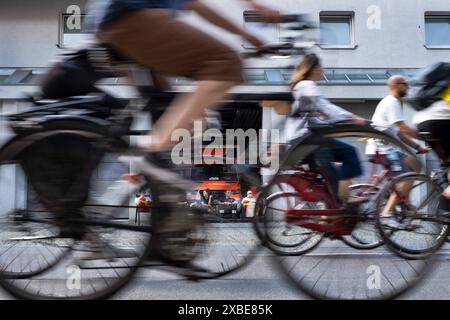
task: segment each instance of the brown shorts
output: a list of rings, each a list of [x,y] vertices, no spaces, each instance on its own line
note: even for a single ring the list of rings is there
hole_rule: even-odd
[[[132,13],[123,18],[104,27],[97,35],[100,40],[112,46],[129,58],[162,74],[187,77],[197,81],[206,80],[228,81],[237,83],[242,82],[242,62],[235,51],[209,35],[187,24],[175,19],[169,10],[157,9],[144,9]]]

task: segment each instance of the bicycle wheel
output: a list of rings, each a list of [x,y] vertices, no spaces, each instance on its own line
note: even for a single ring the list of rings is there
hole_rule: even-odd
[[[27,202],[22,192],[16,192],[15,188],[26,188],[26,179],[20,164],[11,160],[0,166],[0,191],[3,196],[0,215],[0,277],[14,279],[23,279],[39,275],[51,269],[69,254],[73,243],[72,239],[59,239],[60,227],[47,221],[53,214],[45,209],[36,197],[33,197],[33,190],[29,189],[30,197]],[[39,218],[42,222],[37,221]]]
[[[390,184],[386,185],[380,193],[376,203],[377,217],[377,223],[381,235],[385,242],[396,254],[407,259],[426,259],[438,250],[446,240],[449,230],[448,225],[438,220],[446,217],[445,211],[440,208],[438,199],[441,197],[442,189],[427,176],[420,174],[405,174],[394,179]],[[391,200],[391,208],[386,208],[386,203]]]
[[[47,132],[43,140],[37,139],[22,155],[21,160],[32,159],[32,164],[41,166],[37,176],[29,184],[38,187],[37,193],[39,201],[46,197],[45,188],[59,193],[66,184],[59,184],[71,177],[82,184],[69,189],[71,193],[63,193],[62,198],[72,202],[70,206],[58,205],[58,213],[51,212],[46,216],[39,215],[39,222],[54,227],[63,228],[63,232],[53,233],[52,242],[58,246],[65,246],[68,242],[71,250],[44,272],[24,278],[12,278],[6,274],[0,273],[0,285],[13,296],[24,299],[103,299],[111,296],[127,283],[148,253],[150,237],[148,223],[144,221],[144,225],[137,229],[129,223],[130,212],[136,212],[135,195],[121,189],[121,197],[116,196],[117,190],[110,188],[112,181],[120,180],[123,173],[129,172],[129,167],[118,160],[118,154],[103,149],[108,139],[100,135],[56,131]],[[40,242],[28,243],[28,256],[30,260],[37,259],[42,253],[44,261],[52,256],[39,249]],[[79,163],[82,167],[100,154],[102,155],[98,164],[91,170],[75,170],[61,174],[58,169],[76,168]],[[7,258],[0,257],[2,264],[9,265],[19,260],[13,257]],[[52,157],[46,157],[36,150],[51,151]],[[27,222],[36,222],[35,216],[22,218]],[[53,160],[57,163],[62,160],[63,167],[51,165]],[[47,206],[52,202],[47,199],[43,202]],[[86,200],[84,191],[88,191]],[[55,197],[53,201],[57,202],[59,198]],[[90,179],[98,176],[101,179]],[[73,198],[81,202],[75,203]],[[74,171],[77,175],[71,176]],[[85,173],[82,179],[81,173]]]
[[[193,264],[207,271],[204,275],[197,277],[192,277],[199,279],[211,279],[226,276],[236,271],[245,266],[257,256],[261,248],[261,241],[254,229],[254,221],[253,212],[246,212],[248,216],[242,216],[238,219],[221,217],[212,213],[205,212],[196,214],[202,214],[204,220],[204,224],[195,230],[197,237],[204,239],[199,246],[200,253],[196,258],[192,260]],[[255,193],[259,186],[259,177],[246,178],[246,175],[241,175],[239,182],[241,188],[246,188],[240,191],[244,193],[248,190],[253,190]],[[227,167],[224,171],[236,173],[236,168]],[[188,208],[183,208],[183,210],[191,210]]]
[[[362,217],[351,212],[347,213],[340,208],[332,207],[332,201],[323,198],[331,204],[323,210],[323,214],[313,212],[309,214],[318,217],[326,217],[309,226],[314,231],[328,229],[326,236],[314,250],[299,256],[277,256],[276,261],[280,271],[293,286],[300,291],[316,299],[392,299],[410,289],[420,281],[429,268],[431,261],[426,259],[419,259],[412,261],[405,259],[398,255],[387,246],[380,246],[369,251],[356,249],[347,245],[338,239],[345,234],[351,235],[353,230],[358,227],[357,222]],[[306,137],[290,150],[282,164],[282,172],[293,172],[298,164],[309,158],[311,154],[316,149],[327,145],[322,143],[323,137],[343,140],[348,143],[363,140],[360,138],[375,138],[384,140],[388,144],[392,144],[404,148],[401,144],[392,137],[367,127],[349,126],[340,126],[335,128],[330,127],[315,131]],[[321,188],[320,181],[318,187],[312,195],[320,194],[324,197],[331,192],[323,192],[331,188]],[[356,219],[345,219],[350,215],[354,215]],[[341,228],[331,228],[336,222]],[[292,214],[300,215],[300,211]]]
[[[350,235],[343,236],[341,240],[348,245],[356,249],[373,249],[383,245],[383,240],[379,234],[375,219],[375,204],[376,196],[380,188],[377,186],[369,184],[359,184],[350,186],[352,194],[359,196],[368,198],[369,200],[365,203],[361,205],[361,218]]]
[[[312,210],[323,207],[324,203],[319,201],[315,202],[309,201],[305,201],[286,180],[284,176],[278,176],[266,186],[260,194],[256,205],[257,219],[255,226],[261,239],[263,240],[264,245],[274,252],[279,255],[299,255],[308,252],[318,245],[323,238],[323,234],[319,232],[315,232],[307,228],[287,223],[285,218],[289,210],[296,209]]]

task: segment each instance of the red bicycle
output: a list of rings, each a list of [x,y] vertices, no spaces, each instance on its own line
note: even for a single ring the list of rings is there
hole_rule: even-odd
[[[421,258],[414,261],[405,260],[394,250],[381,244],[375,219],[378,210],[382,210],[383,201],[377,201],[378,207],[369,203],[378,199],[378,190],[389,181],[397,179],[388,169],[388,165],[382,154],[374,157],[371,175],[367,183],[352,186],[356,195],[369,195],[369,201],[359,208],[343,207],[337,196],[336,180],[326,166],[319,165],[313,160],[314,151],[327,146],[327,138],[339,139],[370,138],[378,139],[397,148],[414,159],[419,168],[420,163],[415,154],[394,137],[369,126],[357,126],[349,124],[337,124],[319,127],[311,127],[309,133],[286,153],[279,171],[261,191],[257,201],[255,212],[258,216],[258,231],[263,243],[279,257],[278,264],[282,272],[303,292],[315,298],[338,299],[386,299],[396,297],[418,282],[428,266],[428,262]],[[380,285],[373,286],[368,284],[369,274],[383,270],[382,275],[379,279]],[[368,224],[375,240],[367,241],[368,230],[362,239],[356,238],[355,231],[366,229]],[[384,168],[378,174],[374,169],[380,165]],[[349,247],[349,239],[356,244]],[[374,249],[369,252],[365,250],[354,250],[359,249]]]
[[[357,249],[373,249],[383,244],[384,242],[380,234],[376,225],[375,218],[376,211],[375,204],[377,200],[377,196],[382,188],[387,184],[393,181],[398,175],[391,170],[391,164],[386,155],[382,154],[377,150],[375,154],[369,161],[371,162],[371,169],[368,180],[366,182],[357,184],[350,186],[353,195],[365,198],[369,200],[363,204],[360,209],[360,219],[357,225],[355,226],[350,235],[343,236],[341,239],[348,245]]]
[[[374,249],[384,243],[378,231],[375,220],[375,205],[378,194],[385,184],[390,182],[397,176],[390,169],[390,163],[386,156],[378,152],[369,160],[372,164],[369,179],[365,182],[350,186],[353,195],[366,198],[366,202],[361,205],[356,225],[354,223],[355,215],[346,216],[340,208],[341,204],[334,194],[331,181],[327,181],[327,175],[320,166],[314,165],[310,162],[289,170],[289,174],[279,175],[266,190],[272,189],[272,194],[265,194],[258,199],[266,203],[261,207],[265,211],[258,213],[271,223],[270,231],[267,235],[267,244],[279,253],[290,255],[301,254],[309,251],[319,244],[323,237],[328,234],[340,239],[348,245],[356,249]]]

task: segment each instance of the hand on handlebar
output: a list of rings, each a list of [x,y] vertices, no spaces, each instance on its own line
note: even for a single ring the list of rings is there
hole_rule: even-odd
[[[433,149],[426,147],[420,147],[418,148],[416,153],[419,154],[425,154],[431,151]]]

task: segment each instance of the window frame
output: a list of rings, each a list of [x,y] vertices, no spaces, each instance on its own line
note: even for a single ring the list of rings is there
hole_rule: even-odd
[[[59,15],[59,19],[58,32],[59,32],[58,36],[58,40],[57,47],[61,49],[69,49],[75,47],[76,45],[65,44],[64,41],[64,37],[66,33],[65,30],[65,17],[72,15],[65,12],[60,12]],[[82,28],[83,30],[84,20],[88,15],[85,13],[81,13],[81,23]],[[93,33],[90,32],[74,32],[74,34],[84,34],[88,35]]]
[[[424,26],[423,30],[424,36],[424,47],[431,50],[442,49],[446,50],[450,49],[450,41],[448,44],[440,45],[431,45],[427,44],[427,35],[426,31],[427,25],[427,20],[430,19],[438,19],[447,18],[450,24],[450,11],[434,12],[436,11],[429,11],[424,13]]]
[[[355,35],[355,13],[347,11],[321,11],[319,14],[319,31],[320,41],[322,41],[322,35],[320,31],[320,26],[322,23],[322,19],[348,19],[349,23],[349,37],[350,43],[347,45],[322,44],[318,44],[321,49],[353,49],[357,48],[356,40]]]
[[[242,15],[243,19],[243,30],[248,31],[247,27],[246,29],[246,24],[249,23],[263,23],[263,21],[247,21],[246,19],[247,17],[255,19],[251,16],[257,12],[258,11],[250,10],[245,10]],[[276,23],[278,24],[275,24],[277,36],[277,38],[275,42],[280,42],[281,38],[281,31],[280,24]],[[241,46],[245,49],[255,49],[255,47],[250,44],[243,42]],[[258,38],[258,33],[254,35]]]

